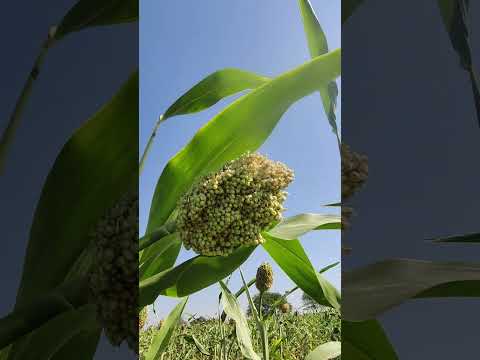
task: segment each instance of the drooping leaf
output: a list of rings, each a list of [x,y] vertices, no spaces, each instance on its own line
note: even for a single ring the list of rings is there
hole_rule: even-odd
[[[341,355],[341,342],[336,341],[332,341],[323,344],[314,349],[311,353],[310,352],[304,360],[328,360],[333,359]]]
[[[14,353],[10,353],[9,359],[14,360],[49,360],[71,340],[77,335],[84,332],[94,333],[95,337],[88,338],[89,344],[98,342],[99,331],[96,319],[96,311],[94,305],[88,304],[76,309],[65,312],[43,325],[35,332],[35,336],[28,336],[26,339],[26,346],[24,346]]]
[[[313,230],[341,229],[341,217],[338,215],[316,214],[306,213],[293,216],[283,220],[272,229],[267,232],[274,237],[280,238],[286,240],[293,240]]]
[[[83,125],[68,141],[57,158],[43,188],[35,213],[26,255],[22,279],[17,299],[18,305],[58,286],[64,279],[70,268],[89,243],[89,233],[105,212],[129,190],[136,188],[137,178],[137,153],[131,149],[138,142],[138,74],[134,74],[109,103]]]
[[[440,297],[480,297],[480,264],[433,262],[427,261],[404,259],[392,259],[369,265],[365,267],[346,272],[342,275],[342,289],[344,301],[342,309],[342,315],[345,320],[354,321],[361,321],[374,318],[388,310],[408,300],[415,298]]]
[[[156,360],[161,358],[162,353],[164,353],[168,346],[170,339],[178,324],[184,309],[189,298],[185,298],[178,304],[176,306],[168,316],[163,323],[159,331],[155,335],[149,348],[145,356],[145,360]]]
[[[76,309],[86,304],[88,300],[88,288],[85,279],[79,279],[63,285],[51,293],[40,296],[29,304],[25,304],[16,308],[12,313],[5,317],[0,319],[0,348],[7,346],[23,336],[35,330],[63,313]]]
[[[28,243],[21,282],[18,294],[16,308],[23,305],[59,286],[65,279],[72,276],[71,270],[76,267],[89,243],[89,233],[105,212],[128,191],[136,189],[138,156],[132,149],[137,148],[138,136],[138,75],[136,72],[122,87],[112,100],[76,131],[64,146],[48,176],[36,209]],[[12,347],[9,359],[13,359],[16,353],[26,345],[23,340]],[[29,347],[30,351],[35,352],[33,348]],[[78,269],[85,268],[79,265]]]
[[[159,295],[163,295],[173,297],[183,297],[192,294],[205,288],[225,278],[234,271],[245,261],[246,261],[255,248],[255,246],[251,247],[242,247],[227,257],[218,256],[214,257],[200,256],[195,257],[175,267],[152,276],[140,282],[140,287],[139,306],[143,307],[154,302]]]
[[[266,240],[263,246],[269,254],[293,282],[312,298],[320,304],[338,309],[340,309],[340,294],[326,279],[315,270],[302,246],[298,240],[283,240],[272,236],[267,233],[262,234]]]
[[[204,355],[208,356],[212,356],[211,355],[206,349],[204,345],[199,341],[195,335],[191,334],[189,335],[185,335],[184,338],[189,342],[194,344],[198,351]]]
[[[476,72],[472,61],[471,32],[469,17],[470,13],[470,0],[436,0],[446,29],[449,35],[452,45],[459,57],[462,68],[466,70],[469,74],[477,115],[477,119],[480,125],[480,81]]]
[[[270,81],[270,79],[253,73],[238,69],[232,68],[227,68],[212,73],[194,86],[172,104],[164,114],[163,121],[173,116],[189,114],[201,111],[215,104],[224,98],[247,89],[253,89]]]
[[[480,243],[480,233],[469,233],[471,234],[458,235],[441,238],[433,239],[432,241],[436,243]]]
[[[227,161],[234,159],[248,151],[254,151],[263,144],[285,111],[297,100],[315,91],[323,84],[337,77],[340,73],[340,50],[336,50],[313,60],[272,80],[257,88],[248,94],[238,99],[200,129],[188,145],[172,158],[164,169],[156,187],[151,206],[147,230],[147,234],[163,225],[174,209],[181,195],[187,191],[198,177],[209,172],[216,170]],[[164,259],[166,269],[173,265],[175,258]],[[143,254],[144,257],[150,251],[146,250]]]
[[[222,281],[220,281],[222,296],[222,303],[224,311],[230,318],[234,320],[238,345],[243,356],[252,360],[260,360],[260,357],[254,352],[250,331],[246,317],[241,308],[235,296],[230,291]]]
[[[342,360],[398,360],[396,353],[389,340],[385,334],[383,329],[377,320],[367,320],[369,321],[357,322],[342,321]]]
[[[327,39],[318,19],[311,5],[309,0],[298,0],[299,5],[310,54],[312,58],[325,54],[329,51]],[[338,130],[336,122],[336,113],[335,115],[338,92],[338,88],[335,81],[331,81],[319,88],[320,95],[325,113],[333,132],[338,136]]]
[[[137,21],[139,16],[139,0],[79,0],[67,13],[58,26],[54,38],[59,39],[72,32],[75,32],[93,26],[110,25]]]
[[[342,0],[342,26],[348,19],[364,1],[365,0]]]

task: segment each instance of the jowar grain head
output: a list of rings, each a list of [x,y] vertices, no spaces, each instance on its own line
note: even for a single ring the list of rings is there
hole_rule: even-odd
[[[90,288],[92,300],[97,306],[97,318],[104,329],[106,335],[112,345],[118,346],[125,340],[132,350],[138,351],[139,318],[137,305],[138,301],[138,195],[126,195],[114,206],[107,213],[99,222],[93,231],[92,236],[95,246],[95,259],[89,275]]]
[[[273,282],[273,270],[270,264],[266,263],[263,263],[258,267],[256,275],[256,286],[258,290],[262,293],[267,291],[272,288]]]
[[[178,209],[177,229],[186,249],[192,249],[199,254],[209,256],[227,256],[241,246],[258,245],[264,241],[260,233],[272,223],[280,220],[284,209],[282,205],[286,197],[285,189],[293,179],[293,171],[280,162],[275,162],[257,153],[243,155],[237,159],[227,163],[218,171],[204,176],[180,199]]]

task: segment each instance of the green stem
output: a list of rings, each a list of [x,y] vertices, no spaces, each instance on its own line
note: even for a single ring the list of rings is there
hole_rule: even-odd
[[[54,44],[54,31],[50,31],[47,39],[43,43],[39,53],[36,58],[34,64],[18,98],[13,111],[10,117],[9,122],[1,139],[0,140],[0,175],[3,173],[7,151],[13,139],[15,132],[19,125],[21,117],[32,91],[33,85],[39,74],[46,55],[49,48]]]
[[[141,174],[142,173],[145,162],[146,159],[149,153],[158,129],[160,125],[165,119],[163,115],[164,114],[162,114],[157,121],[154,127],[146,146],[141,158],[139,165],[139,174]]]

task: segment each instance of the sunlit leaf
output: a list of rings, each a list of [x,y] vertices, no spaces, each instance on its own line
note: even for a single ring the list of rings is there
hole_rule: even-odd
[[[328,360],[333,359],[341,355],[341,342],[335,341],[331,341],[333,342],[328,342],[321,345],[316,348],[310,353],[306,356],[305,360]]]
[[[341,229],[341,217],[338,215],[316,214],[305,213],[293,216],[283,220],[272,229],[268,231],[269,235],[286,240],[293,240],[313,230]]]
[[[188,300],[188,298],[185,298],[175,307],[162,324],[160,331],[156,332],[151,344],[145,356],[145,360],[155,360],[160,359],[160,357],[166,350],[172,335],[178,325],[182,314]]]
[[[340,307],[340,294],[325,278],[315,270],[302,246],[298,240],[283,240],[272,236],[267,233],[262,234],[267,241],[263,244],[264,248],[291,280],[319,304],[339,309]]]
[[[260,358],[253,349],[252,341],[248,324],[246,317],[241,308],[236,298],[229,290],[224,283],[220,281],[222,296],[222,303],[224,311],[230,318],[234,320],[236,329],[237,343],[243,356],[252,360],[260,360]]]

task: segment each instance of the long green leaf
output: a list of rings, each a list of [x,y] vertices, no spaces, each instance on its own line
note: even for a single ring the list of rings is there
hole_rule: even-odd
[[[361,321],[374,318],[388,310],[410,299],[416,298],[439,297],[480,297],[480,264],[434,262],[405,259],[395,259],[380,262],[358,269],[347,272],[342,276],[342,287],[344,302],[342,313],[343,318],[350,321]]]
[[[215,257],[197,256],[173,268],[152,276],[140,282],[140,289],[139,306],[142,307],[153,303],[158,296],[162,295],[174,297],[183,297],[192,294],[205,288],[225,278],[234,271],[245,261],[246,261],[255,248],[255,247],[244,247],[240,248],[230,255],[226,257],[219,256]]]
[[[27,337],[27,346],[22,347],[20,350],[10,354],[9,360],[49,360],[69,342],[74,336],[84,332],[91,332],[96,331],[96,337],[87,339],[93,343],[97,343],[99,334],[96,316],[95,306],[90,304],[74,310],[63,313],[45,324],[36,331],[34,336]]]
[[[311,263],[302,246],[298,240],[283,240],[272,236],[266,233],[262,234],[267,241],[262,245],[269,254],[282,269],[292,281],[311,297],[320,304],[338,309],[340,308],[340,293],[325,279],[316,271]]]
[[[398,358],[395,351],[381,326],[377,320],[368,320],[370,321],[356,322],[342,321],[342,360],[398,360]]]
[[[271,80],[266,77],[260,76],[254,73],[234,68],[227,68],[212,73],[194,86],[171,105],[165,113],[163,117],[163,121],[173,116],[189,114],[201,111],[215,104],[224,98],[247,89],[253,89]]]
[[[280,238],[286,240],[293,240],[313,230],[341,229],[341,217],[338,215],[314,214],[306,213],[293,216],[283,220],[272,229],[267,232],[274,237]]]
[[[329,51],[326,36],[312,7],[309,0],[298,0],[308,45],[310,54],[312,58],[325,54]],[[319,90],[326,115],[333,132],[338,136],[338,131],[335,114],[338,94],[338,88],[335,81],[332,81],[327,84],[323,85]]]
[[[477,115],[477,119],[480,126],[480,81],[474,67],[472,60],[471,30],[469,21],[470,9],[470,0],[436,0],[446,29],[448,33],[453,47],[459,56],[461,65],[469,74]]]
[[[256,360],[260,360],[260,358],[253,349],[252,341],[247,320],[235,296],[230,291],[222,281],[220,281],[222,296],[222,304],[225,312],[235,323],[237,342],[241,352],[246,359]]]
[[[480,243],[480,233],[472,233],[468,234],[458,235],[441,238],[432,239],[433,242],[438,243]]]
[[[163,269],[163,258],[169,256],[174,256],[176,257],[180,248],[182,243],[179,237],[178,233],[174,233],[164,237],[153,245],[154,251],[150,251],[150,257],[142,259],[139,269],[139,277],[141,281],[156,274],[160,273]]]
[[[309,354],[307,356],[304,360],[328,360],[333,359],[341,355],[341,342],[335,341],[331,341],[333,342],[328,342],[323,344],[319,346],[315,349]]]
[[[364,1],[365,0],[342,0],[342,26],[357,9]]]
[[[187,302],[189,298],[185,298],[176,306],[168,316],[162,325],[160,329],[155,335],[149,348],[145,356],[145,360],[155,360],[160,359],[161,355],[165,352],[171,337],[177,326]]]
[[[60,39],[69,33],[81,30],[91,26],[110,25],[123,23],[137,21],[139,16],[139,0],[79,0],[67,13],[59,25],[55,34],[55,39]]]
[[[156,187],[151,206],[147,230],[147,234],[164,224],[174,209],[178,200],[199,176],[217,169],[227,161],[234,159],[247,151],[253,151],[263,144],[285,111],[297,100],[315,91],[323,84],[337,77],[340,73],[340,50],[336,50],[311,61],[270,81],[237,100],[210,121],[201,129],[197,133],[188,145],[172,158],[164,169]],[[166,270],[174,264],[175,258],[164,259]]]

